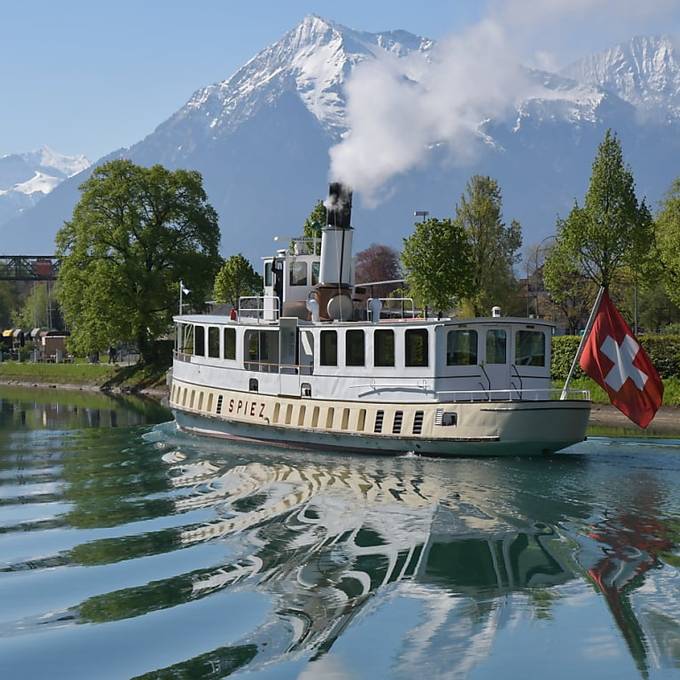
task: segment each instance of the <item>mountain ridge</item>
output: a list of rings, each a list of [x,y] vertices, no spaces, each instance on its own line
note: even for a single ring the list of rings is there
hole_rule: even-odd
[[[124,156],[144,166],[159,162],[171,168],[186,167],[202,171],[208,196],[220,215],[224,254],[241,251],[253,259],[269,251],[273,235],[297,231],[316,200],[324,195],[328,174],[328,149],[346,133],[344,84],[356,65],[385,53],[399,58],[418,51],[428,56],[436,42],[404,31],[363,32],[311,15],[223,80],[196,90],[182,107],[136,144],[113,152],[102,160]],[[535,88],[504,118],[480,121],[480,137],[472,164],[456,163],[444,149],[433,147],[427,164],[393,180],[387,190],[388,199],[373,211],[356,200],[355,223],[367,226],[358,233],[358,247],[379,239],[396,246],[411,228],[413,208],[427,206],[432,214],[450,214],[468,176],[479,173],[495,175],[503,188],[507,218],[518,217],[525,227],[525,243],[554,231],[555,216],[565,212],[585,190],[596,146],[609,126],[621,134],[626,156],[638,178],[640,192],[657,200],[674,178],[680,117],[675,116],[675,77],[680,87],[680,65],[665,38],[639,37],[629,50],[622,44],[575,62],[556,73],[530,69]],[[78,196],[77,187],[89,174],[91,168],[63,182],[40,203],[0,229],[1,240],[41,251],[73,208]],[[634,95],[651,89],[659,95],[652,108],[665,111],[663,116],[649,117],[649,102]],[[621,76],[631,72],[644,74],[647,80]],[[529,207],[526,196],[541,197]],[[625,87],[630,80],[638,89]]]

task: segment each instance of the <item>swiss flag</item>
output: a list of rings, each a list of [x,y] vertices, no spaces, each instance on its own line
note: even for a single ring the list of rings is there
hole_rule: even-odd
[[[654,417],[662,402],[664,388],[661,379],[646,353],[637,340],[626,322],[604,290],[593,325],[580,358],[580,365],[584,372],[592,378],[607,391],[613,405],[642,428],[646,428]]]

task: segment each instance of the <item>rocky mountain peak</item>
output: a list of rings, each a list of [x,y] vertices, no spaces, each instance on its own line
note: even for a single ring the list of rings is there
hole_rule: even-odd
[[[673,39],[667,36],[636,36],[630,40],[598,53],[580,59],[563,70],[562,74],[582,83],[594,85],[616,95],[634,106],[642,113],[649,113],[658,110],[680,117],[680,52]]]

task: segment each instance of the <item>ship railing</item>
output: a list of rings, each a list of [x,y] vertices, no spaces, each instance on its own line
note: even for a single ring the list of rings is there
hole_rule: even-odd
[[[416,312],[413,298],[409,297],[385,297],[375,298],[371,297],[366,301],[367,318],[371,318],[373,302],[377,300],[381,303],[380,314],[380,318],[408,318],[412,319],[416,317]]]
[[[293,375],[312,375],[314,368],[310,365],[284,364],[255,360],[246,360],[244,363],[245,370],[254,372]]]
[[[258,321],[265,321],[269,322],[278,320],[280,316],[280,299],[276,296],[242,296],[239,298],[238,311],[238,319],[252,319]]]
[[[566,389],[566,396],[562,398],[563,388],[532,388],[522,389],[513,388],[511,389],[456,390],[436,391],[435,394],[438,400],[455,402],[494,401],[559,401],[563,399],[582,401],[591,401],[590,389]]]
[[[349,385],[354,389],[360,389],[366,392],[373,392],[418,391],[428,395],[433,395],[437,401],[444,403],[503,401],[511,402],[520,401],[560,401],[562,398],[563,388],[495,389],[469,390],[434,390],[422,384],[392,383],[379,384],[375,383]],[[590,401],[591,397],[590,390],[567,389],[565,399],[569,400]]]
[[[308,238],[302,237],[297,237],[290,240],[289,253],[297,256],[308,255],[320,255],[321,249],[321,238],[309,237]]]

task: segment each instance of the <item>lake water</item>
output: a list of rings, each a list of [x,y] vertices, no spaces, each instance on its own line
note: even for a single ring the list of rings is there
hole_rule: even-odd
[[[285,451],[204,440],[176,433],[167,411],[153,403],[86,394],[0,389],[0,678],[329,678],[333,680],[375,678],[680,678],[680,440],[594,437],[568,453],[549,458],[499,460],[395,458]]]

